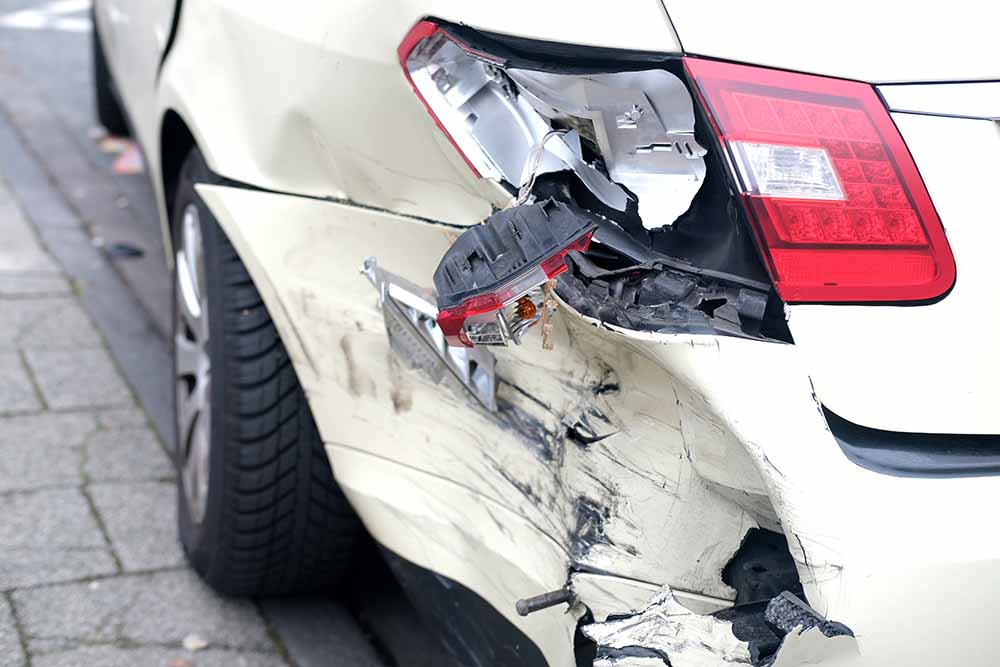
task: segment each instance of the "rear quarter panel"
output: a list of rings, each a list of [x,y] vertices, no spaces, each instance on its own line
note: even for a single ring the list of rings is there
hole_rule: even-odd
[[[1000,126],[996,122],[898,113],[892,115],[912,154],[944,226],[956,261],[957,277],[952,291],[931,305],[897,306],[844,306],[798,305],[788,307],[789,326],[803,354],[820,402],[847,420],[874,428],[903,432],[1000,434],[1000,410],[996,409],[1000,390],[1000,288],[997,253],[1000,243],[1000,213],[995,200],[1000,180]]]
[[[746,63],[873,82],[964,80],[1000,78],[1000,61],[997,57],[996,27],[1000,19],[1000,5],[969,0],[942,3],[913,4],[851,0],[820,4],[783,0],[767,2],[728,2],[724,0],[663,0],[685,52]]]
[[[185,0],[178,41],[167,60],[160,85],[160,109],[175,108],[192,129],[211,167],[221,175],[271,190],[339,199],[455,224],[473,224],[489,214],[492,205],[509,197],[490,182],[477,179],[437,128],[406,80],[397,58],[397,46],[415,23],[429,15],[498,32],[561,42],[669,52],[680,49],[658,0],[630,0],[617,4],[593,3],[569,12],[559,4],[517,0],[501,3],[470,3],[457,0],[346,0],[332,4],[301,0],[273,3],[232,0]]]

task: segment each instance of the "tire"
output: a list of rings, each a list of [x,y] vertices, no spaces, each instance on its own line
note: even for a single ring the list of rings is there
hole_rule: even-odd
[[[179,176],[172,216],[177,263],[174,273],[174,350],[177,397],[178,522],[182,547],[195,570],[210,586],[226,594],[263,596],[332,589],[348,568],[361,531],[359,522],[335,480],[306,399],[278,333],[247,270],[215,219],[195,192],[194,184],[218,182],[196,149],[187,157]],[[184,290],[179,278],[188,266],[200,266],[201,288]],[[185,312],[185,297],[198,294],[194,301],[207,312],[207,327]],[[186,229],[192,215],[200,231],[201,259]],[[200,361],[192,363],[191,344],[199,330],[207,331],[207,344],[196,343]],[[194,416],[195,395],[209,397],[200,416]],[[208,364],[203,385],[201,371],[203,362]]]
[[[129,137],[130,133],[123,109],[118,100],[113,79],[107,63],[96,22],[96,13],[92,7],[91,14],[93,28],[92,37],[92,61],[97,119],[110,134]]]

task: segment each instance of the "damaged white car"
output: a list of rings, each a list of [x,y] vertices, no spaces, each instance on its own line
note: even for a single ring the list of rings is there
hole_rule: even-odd
[[[1000,488],[1000,322],[994,266],[1000,231],[995,195],[1000,179],[1000,69],[996,46],[997,7],[959,3],[943,12],[879,3],[739,3],[632,0],[622,3],[383,1],[96,0],[95,71],[100,118],[112,131],[133,131],[151,166],[174,276],[180,535],[193,567],[219,591],[266,595],[336,584],[349,567],[353,543],[367,530],[463,665],[720,665],[994,665],[1000,532],[992,527]]]

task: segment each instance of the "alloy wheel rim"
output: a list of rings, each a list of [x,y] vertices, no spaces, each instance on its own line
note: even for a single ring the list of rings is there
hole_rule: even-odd
[[[176,296],[174,355],[175,364],[177,445],[180,464],[180,481],[191,518],[196,523],[202,523],[206,512],[209,480],[211,425],[211,367],[208,351],[209,335],[204,248],[198,207],[192,203],[185,208],[182,218],[179,243],[175,254]]]

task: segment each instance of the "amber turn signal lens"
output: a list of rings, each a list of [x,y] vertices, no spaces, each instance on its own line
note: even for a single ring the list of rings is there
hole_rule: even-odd
[[[530,320],[534,318],[537,312],[537,308],[534,302],[526,295],[520,298],[517,303],[517,314],[520,319],[525,320]]]

